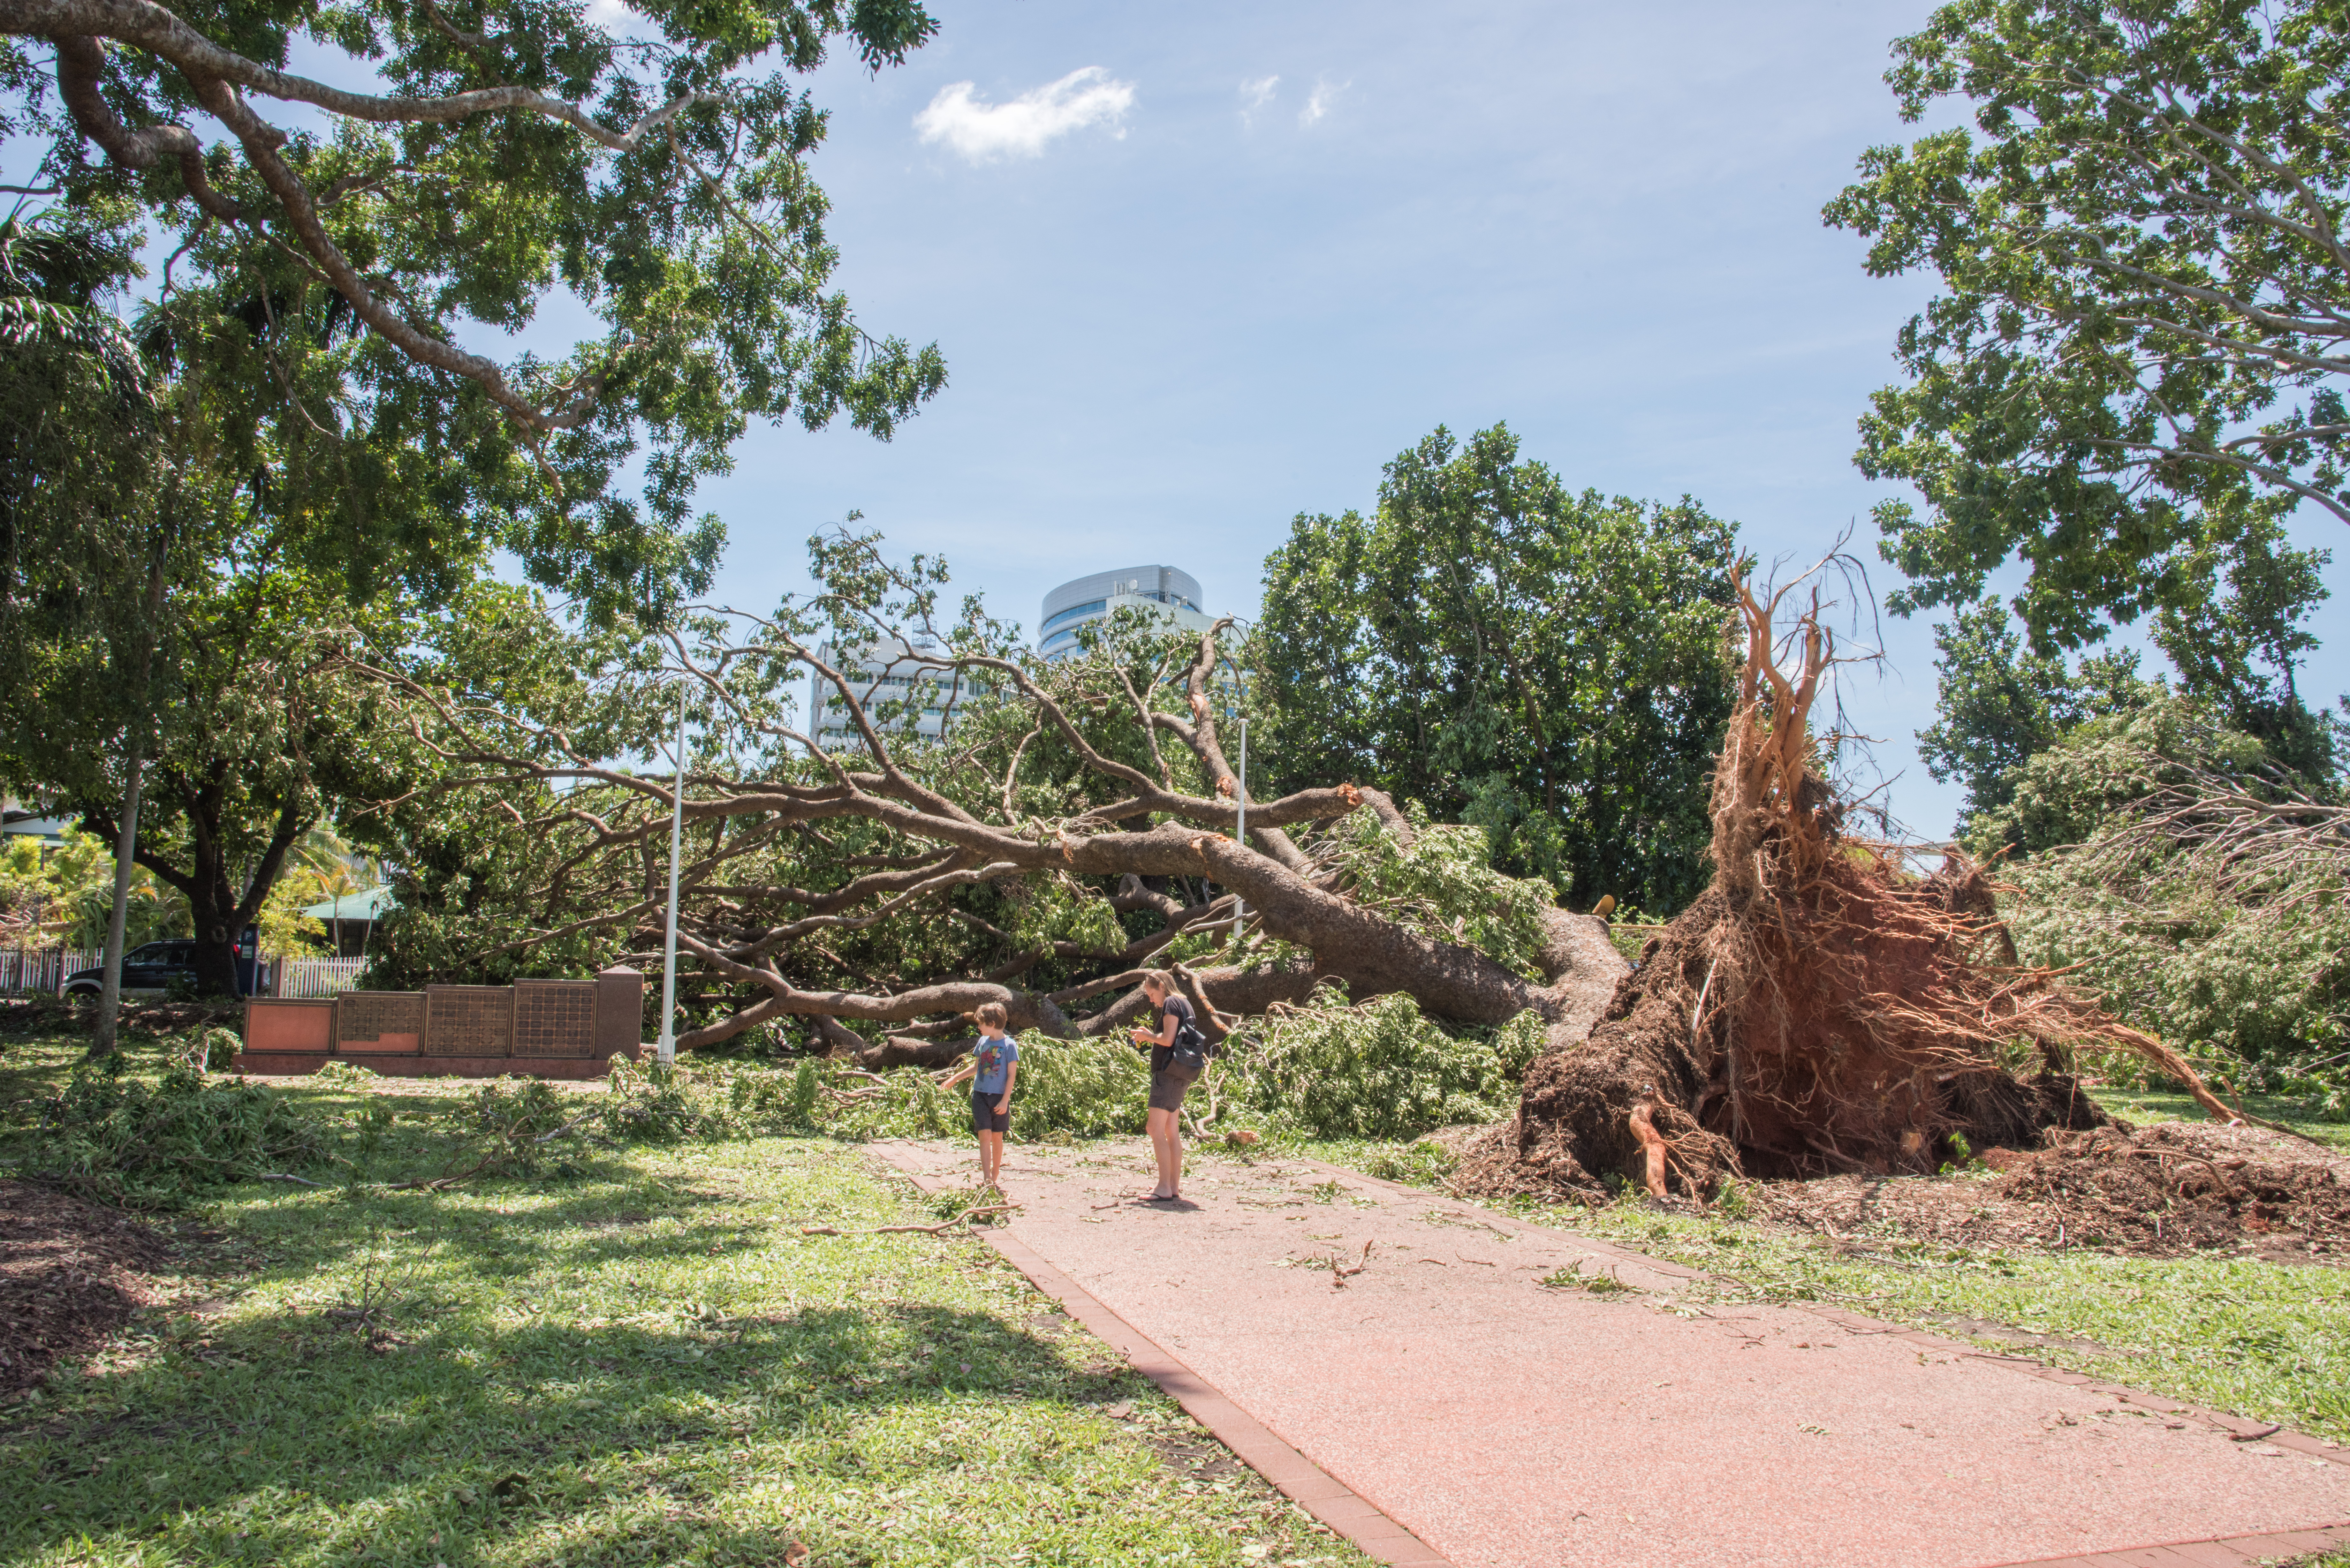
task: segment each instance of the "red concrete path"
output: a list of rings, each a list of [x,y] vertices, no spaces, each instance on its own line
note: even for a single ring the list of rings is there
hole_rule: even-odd
[[[1065,1279],[1130,1328],[1128,1355],[1156,1353],[1241,1415],[1240,1439],[1301,1454],[1358,1499],[1381,1556],[1477,1568],[1552,1568],[1561,1564],[1953,1566],[2080,1558],[2101,1564],[2235,1563],[2350,1538],[2350,1450],[1836,1312],[1783,1306],[1701,1310],[1677,1303],[1690,1272],[1588,1240],[1499,1218],[1468,1205],[1300,1161],[1195,1160],[1186,1211],[1118,1201],[1148,1189],[1148,1163],[1138,1153],[1018,1148],[1003,1183],[1020,1203],[1004,1250],[1044,1283]],[[895,1167],[934,1182],[970,1175],[967,1147],[892,1142],[876,1147]],[[1617,1294],[1543,1288],[1537,1282],[1567,1267],[1607,1273],[1634,1289]],[[1336,1286],[1327,1258],[1359,1263],[1369,1242],[1368,1266]]]

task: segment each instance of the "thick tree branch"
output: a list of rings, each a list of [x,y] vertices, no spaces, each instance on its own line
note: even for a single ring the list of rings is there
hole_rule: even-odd
[[[611,151],[633,151],[653,132],[703,99],[700,93],[683,93],[622,130],[606,127],[576,104],[522,87],[502,86],[437,97],[389,97],[349,91],[268,67],[217,45],[153,0],[0,0],[0,33],[62,37],[109,37],[167,61],[192,78],[220,80],[277,100],[306,103],[346,118],[379,124],[450,123],[493,111],[520,109],[564,122]]]
[[[188,128],[169,124],[131,130],[118,117],[99,88],[105,65],[103,48],[96,37],[70,34],[52,36],[57,54],[57,73],[61,97],[78,129],[118,163],[133,169],[148,169],[167,155],[177,160],[187,192],[205,213],[223,221],[238,222],[246,216],[243,209],[211,185],[203,162],[203,144]],[[5,15],[5,0],[0,0],[0,15]]]

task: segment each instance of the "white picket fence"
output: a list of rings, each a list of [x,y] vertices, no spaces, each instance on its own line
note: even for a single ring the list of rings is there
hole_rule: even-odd
[[[100,964],[103,954],[81,949],[0,949],[0,994],[57,994],[67,974]],[[297,999],[330,997],[356,987],[367,965],[364,959],[283,959],[270,961],[265,967],[260,990],[271,997]]]
[[[273,997],[296,999],[329,997],[357,987],[368,961],[364,959],[275,960],[265,988]]]
[[[0,949],[0,994],[56,993],[67,974],[101,962],[100,953],[75,949]]]

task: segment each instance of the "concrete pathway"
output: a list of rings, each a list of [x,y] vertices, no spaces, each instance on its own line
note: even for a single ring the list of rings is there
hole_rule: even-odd
[[[1504,1219],[1459,1201],[1302,1161],[1195,1158],[1182,1210],[1134,1203],[1151,1179],[1139,1138],[1134,1151],[1013,1149],[1003,1185],[1023,1208],[997,1239],[1000,1249],[1160,1381],[1282,1488],[1387,1561],[1491,1568],[1833,1564],[1848,1568],[2064,1562],[2138,1565],[2248,1563],[2350,1542],[2350,1450],[1825,1308],[1685,1305],[1691,1272],[1599,1242]],[[879,1157],[931,1189],[972,1180],[966,1145],[877,1144]],[[1563,1272],[1621,1283],[1623,1291],[1544,1287]]]

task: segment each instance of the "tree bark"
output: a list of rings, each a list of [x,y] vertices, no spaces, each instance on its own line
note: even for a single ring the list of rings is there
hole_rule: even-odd
[[[126,942],[128,898],[135,867],[136,838],[144,762],[142,738],[134,731],[127,750],[125,799],[120,827],[116,838],[114,881],[105,948],[104,969],[93,1040],[87,1055],[94,1059],[111,1055],[119,1047],[118,1030]]]
[[[147,623],[143,629],[139,672],[137,706],[126,733],[126,780],[122,820],[116,836],[114,881],[104,957],[105,969],[89,1058],[102,1058],[118,1051],[120,1008],[127,933],[128,899],[133,875],[152,691],[152,659],[159,638],[165,584],[160,544],[151,553],[146,598]]]

